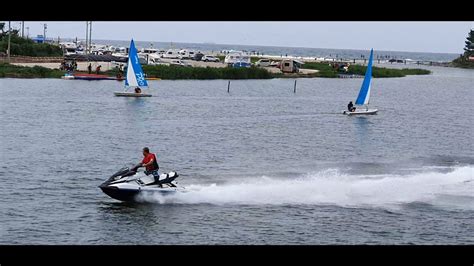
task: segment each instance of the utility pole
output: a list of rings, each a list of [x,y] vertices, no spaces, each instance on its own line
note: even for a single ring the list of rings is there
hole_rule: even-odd
[[[43,43],[46,43],[46,33],[47,25],[45,22],[44,26],[44,30],[43,39],[44,40]]]
[[[10,49],[11,33],[11,27],[10,23],[11,23],[9,20],[9,27],[8,25],[9,30],[8,39],[8,61],[10,64],[10,53],[11,55]]]
[[[89,24],[90,24],[89,29],[89,49],[91,53],[92,38],[91,35],[92,37],[92,21],[90,21]]]
[[[29,27],[26,27],[27,31],[27,39],[29,39]]]
[[[24,21],[22,21],[22,34],[21,35],[23,39],[24,37]]]
[[[86,31],[85,46],[85,54],[87,54],[88,40],[88,35],[89,31],[88,28],[89,24],[87,20],[86,23]]]

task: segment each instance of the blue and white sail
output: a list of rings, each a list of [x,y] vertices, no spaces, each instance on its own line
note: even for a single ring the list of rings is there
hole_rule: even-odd
[[[126,78],[125,81],[125,86],[142,87],[147,87],[148,85],[143,71],[140,63],[136,48],[135,47],[133,39],[132,39],[130,44],[128,61]]]
[[[369,60],[368,64],[363,83],[362,84],[359,94],[355,103],[357,105],[365,105],[369,104],[370,94],[371,85],[372,71],[373,50],[374,49],[371,49]]]

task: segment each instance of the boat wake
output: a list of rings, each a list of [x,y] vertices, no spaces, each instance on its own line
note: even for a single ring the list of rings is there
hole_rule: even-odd
[[[342,174],[336,169],[330,169],[290,179],[273,178],[264,176],[257,178],[241,180],[232,183],[204,185],[186,185],[187,192],[168,196],[154,195],[142,195],[140,200],[148,202],[184,204],[249,205],[334,205],[348,207],[389,207],[398,208],[406,204],[417,203],[424,203],[437,207],[456,208],[474,210],[474,167],[467,166],[454,168],[449,173],[441,173],[429,169],[425,172],[406,175],[352,175]]]

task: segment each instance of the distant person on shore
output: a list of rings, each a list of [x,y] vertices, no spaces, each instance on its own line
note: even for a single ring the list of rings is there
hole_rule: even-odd
[[[119,68],[118,66],[118,75],[120,78],[124,76],[123,64],[120,64]]]
[[[88,73],[91,74],[92,70],[92,69],[91,62],[87,68],[88,68]]]
[[[99,74],[100,72],[101,65],[100,65],[98,66],[97,66],[96,70],[96,74]]]
[[[138,87],[135,88],[135,93],[141,93],[141,89]]]
[[[116,77],[118,78],[116,79],[121,79],[122,78],[122,74],[118,66],[116,66],[117,72]]]
[[[356,110],[356,107],[354,107],[352,101],[350,101],[347,107],[348,107],[348,111],[353,112]]]

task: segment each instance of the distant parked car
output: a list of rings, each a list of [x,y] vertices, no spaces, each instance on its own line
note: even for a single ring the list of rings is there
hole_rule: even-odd
[[[180,60],[173,60],[170,62],[170,66],[171,65],[179,66],[192,67],[192,65],[184,61]]]
[[[220,62],[219,58],[212,56],[206,55],[202,57],[201,60],[205,62]]]
[[[251,64],[246,62],[238,62],[231,64],[231,68],[232,67],[234,68],[251,67]]]
[[[404,60],[398,59],[390,59],[389,62],[392,63],[394,62],[399,63],[404,63]]]
[[[149,64],[152,65],[169,65],[169,63],[163,61],[159,58],[150,58]]]
[[[204,54],[200,53],[196,53],[193,58],[193,60],[197,61],[201,61],[202,57],[204,57]]]
[[[280,62],[276,61],[272,61],[270,64],[270,67],[276,67],[280,68]]]
[[[255,64],[256,66],[261,67],[267,67],[271,65],[271,63],[270,59],[262,59],[258,60]]]

